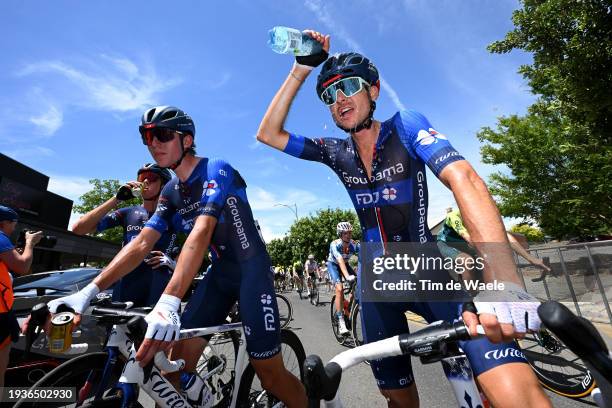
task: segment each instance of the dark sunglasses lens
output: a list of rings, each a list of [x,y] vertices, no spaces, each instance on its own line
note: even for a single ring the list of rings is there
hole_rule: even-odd
[[[138,176],[137,181],[142,182],[144,182],[145,179],[149,181],[150,182],[155,182],[159,180],[159,176],[157,174],[150,172],[144,172],[139,175]]]
[[[163,128],[154,128],[150,129],[142,129],[140,130],[143,142],[146,146],[151,144],[155,137],[160,143],[166,143],[174,139],[175,133],[174,131],[169,129]]]

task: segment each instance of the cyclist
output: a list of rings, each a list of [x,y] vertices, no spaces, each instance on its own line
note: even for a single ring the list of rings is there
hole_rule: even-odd
[[[314,290],[314,285],[317,285],[317,277],[319,273],[319,265],[315,260],[313,254],[309,254],[307,260],[304,265],[304,270],[306,273],[308,292],[307,296],[311,296],[311,290],[315,291]]]
[[[0,205],[0,388],[4,387],[4,379],[9,360],[11,341],[16,342],[19,337],[19,324],[12,310],[13,298],[12,278],[10,271],[19,275],[25,275],[29,273],[33,258],[33,248],[41,239],[43,235],[42,231],[25,233],[25,245],[21,253],[15,249],[9,238],[15,230],[19,216],[12,208]]]
[[[449,206],[443,227],[437,237],[437,244],[443,256],[455,259],[458,258],[471,258],[477,256],[475,248],[475,243],[473,243],[469,234],[463,223],[460,211]],[[512,234],[507,232],[506,234],[512,249],[519,255],[535,266],[546,270],[550,273],[550,268],[540,259],[531,255]],[[473,269],[466,268],[466,271],[461,276],[462,280],[480,279],[480,276],[475,276]]]
[[[172,178],[171,172],[155,164],[147,163],[137,170],[137,181],[131,181],[120,187],[115,196],[78,219],[71,230],[78,235],[84,235],[95,231],[99,232],[120,226],[123,230],[123,239],[122,246],[126,245],[138,235],[155,211],[159,197],[163,188]],[[176,235],[172,228],[163,233],[160,239],[156,242],[152,252],[129,274],[121,278],[113,287],[113,300],[121,302],[132,301],[136,307],[155,305],[170,279],[175,263],[167,254],[173,249]],[[141,189],[143,204],[113,210],[123,201],[135,198],[132,193],[132,189]]]
[[[292,267],[293,275],[294,283],[295,281],[296,291],[299,293],[303,292],[304,288],[304,276],[303,267],[300,261],[295,261]]]
[[[351,222],[341,222],[337,224],[336,233],[339,238],[330,243],[330,251],[327,263],[328,273],[336,294],[335,301],[335,308],[338,321],[338,328],[339,334],[344,335],[349,333],[344,319],[343,304],[344,296],[343,292],[342,277],[350,282],[356,279],[356,275],[348,262],[351,255],[358,255],[360,247],[358,242],[352,241],[352,234],[353,228]]]
[[[80,314],[94,296],[136,267],[146,256],[163,233],[172,225],[188,234],[171,279],[156,305],[146,318],[148,326],[145,338],[135,357],[144,367],[158,351],[168,351],[172,346],[171,359],[185,359],[187,372],[193,372],[207,342],[204,338],[193,338],[176,342],[181,325],[185,328],[207,327],[222,324],[236,301],[240,300],[242,321],[246,336],[249,357],[263,387],[290,407],[306,407],[306,393],[300,381],[285,369],[280,351],[280,326],[270,262],[265,245],[257,231],[246,193],[246,184],[239,172],[223,160],[196,156],[194,140],[195,126],[192,118],[176,107],[162,106],[149,109],[143,114],[139,130],[143,141],[158,166],[173,169],[177,176],[165,186],[159,199],[156,211],[136,238],[130,241],[92,283],[76,294],[49,302],[50,311],[55,312],[59,304],[66,304]],[[182,297],[190,286],[203,261],[208,247],[214,254],[212,268],[198,285],[180,318],[178,313]],[[172,382],[178,386],[180,372],[167,375]]]
[[[270,104],[257,133],[257,140],[301,159],[321,162],[332,168],[346,187],[360,220],[364,242],[378,243],[385,252],[388,242],[412,242],[422,245],[435,242],[426,224],[427,216],[426,164],[440,180],[452,190],[463,213],[466,224],[476,242],[497,243],[496,262],[487,264],[485,279],[488,283],[496,279],[509,282],[516,302],[475,303],[488,338],[501,344],[494,344],[484,339],[474,340],[463,346],[482,387],[494,406],[546,406],[550,405],[535,376],[511,339],[530,329],[537,330],[539,323],[536,311],[538,301],[521,289],[510,249],[502,248],[507,242],[500,215],[484,183],[465,159],[454,149],[445,136],[437,132],[424,116],[414,111],[400,111],[384,122],[372,119],[380,89],[378,69],[362,54],[351,52],[328,57],[330,37],[317,32],[307,32],[323,45],[323,50],[315,55],[296,57],[296,62]],[[404,312],[409,309],[421,314],[429,321],[458,318],[461,305],[457,302],[367,302],[361,301],[361,312],[364,340],[370,342],[409,331]],[[347,139],[325,138],[310,139],[285,131],[284,124],[295,96],[311,71],[323,63],[316,85],[317,96],[329,107],[332,118],[339,128],[350,134]],[[381,392],[387,399],[390,406],[416,406],[418,396],[408,357],[399,356],[372,362],[371,366]],[[463,316],[472,333],[476,334],[477,314],[465,312]],[[505,349],[499,360],[485,357],[486,351]],[[434,271],[437,279],[451,279],[445,271]],[[491,248],[482,244],[482,252]]]

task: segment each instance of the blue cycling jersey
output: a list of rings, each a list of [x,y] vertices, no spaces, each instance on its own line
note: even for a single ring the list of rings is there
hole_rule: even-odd
[[[158,300],[170,279],[172,271],[166,266],[161,266],[155,269],[143,262],[129,274],[120,279],[113,287],[113,301],[132,301],[137,306],[152,306]],[[100,220],[97,225],[97,231],[102,231],[119,226],[123,227],[123,245],[125,246],[139,234],[151,216],[143,206],[132,206],[112,211]],[[155,244],[153,250],[169,253],[174,245],[176,237],[175,228],[164,232],[160,238]]]
[[[123,227],[123,246],[127,245],[130,241],[136,237],[144,227],[151,216],[143,206],[133,206],[119,209],[111,212],[102,218],[98,223],[96,228],[98,232],[119,226]],[[160,239],[155,244],[154,249],[165,253],[169,253],[173,246],[176,238],[176,234],[172,228],[164,233]]]
[[[284,151],[296,157],[308,160],[322,162],[334,170],[346,188],[357,212],[365,242],[432,242],[433,238],[427,226],[427,206],[428,198],[425,168],[426,163],[436,176],[449,164],[464,159],[452,146],[444,135],[437,132],[423,115],[414,111],[400,111],[388,120],[381,123],[381,129],[371,158],[367,157],[363,160],[372,160],[372,173],[369,179],[352,138],[341,139],[333,138],[310,139],[292,133]]]
[[[211,240],[210,250],[215,254],[215,258],[223,258],[238,262],[242,262],[256,255],[266,252],[265,245],[257,230],[246,194],[246,184],[240,174],[226,162],[220,159],[202,158],[198,163],[187,180],[183,182],[176,178],[167,183],[160,196],[156,212],[146,225],[162,233],[173,224],[177,230],[189,233],[193,227],[196,218],[201,215],[208,215],[217,218],[218,222]]]
[[[337,258],[342,257],[346,263],[353,254],[357,255],[359,254],[360,246],[358,242],[351,240],[345,248],[341,238],[335,240],[330,243],[330,250],[328,260],[328,262],[337,263]]]

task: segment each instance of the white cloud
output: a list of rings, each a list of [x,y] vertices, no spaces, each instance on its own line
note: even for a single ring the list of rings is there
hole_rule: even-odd
[[[52,135],[62,126],[63,122],[63,114],[61,110],[56,106],[50,105],[47,111],[39,115],[30,117],[29,121],[33,124],[39,129],[41,133],[48,136]]]
[[[364,54],[368,54],[363,51],[361,46],[352,36],[342,24],[337,19],[333,18],[327,6],[320,0],[306,0],[305,3],[306,7],[312,11],[320,23],[324,25],[335,38],[341,38],[348,45],[351,50]],[[391,85],[381,75],[380,80],[382,89],[391,100],[398,110],[403,110],[407,109],[401,101],[397,93]]]
[[[59,75],[69,82],[60,84],[63,94],[61,98],[65,103],[91,109],[118,112],[140,111],[159,102],[158,98],[161,93],[177,85],[182,81],[178,78],[164,78],[158,74],[154,67],[149,65],[138,66],[131,59],[110,57],[106,55],[101,55],[94,59],[80,63],[78,67],[72,64],[56,60],[43,61],[27,65],[16,74],[20,76],[31,76],[36,74],[45,76],[46,80],[50,81],[49,74]],[[45,87],[45,92],[50,92],[49,87]]]
[[[72,200],[77,203],[80,196],[92,189],[92,186],[87,178],[72,176],[50,175],[48,187],[48,191],[52,192],[59,195]]]

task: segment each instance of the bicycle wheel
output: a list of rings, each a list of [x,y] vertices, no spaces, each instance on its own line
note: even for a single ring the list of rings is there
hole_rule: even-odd
[[[41,387],[67,387],[76,388],[77,394],[85,383],[91,371],[96,375],[101,375],[108,358],[108,352],[104,351],[81,355],[65,362],[48,373],[32,386],[30,389],[34,390]],[[82,406],[116,406],[117,400],[115,395],[107,395],[103,400],[97,401],[88,401]],[[107,382],[108,389],[113,388],[120,377],[123,365],[117,363]],[[17,402],[13,408],[28,407],[49,407],[48,402]],[[96,386],[94,385],[87,394],[87,398],[93,398],[96,391]],[[65,405],[68,407],[74,407],[77,403]],[[111,405],[113,400],[116,405]]]
[[[217,388],[217,392],[213,395],[214,400],[212,406],[217,407],[226,406],[231,399],[236,361],[239,345],[240,338],[238,333],[233,331],[214,334],[209,341],[202,355],[198,361],[196,368],[197,372],[201,377],[205,377],[209,373],[214,370],[213,383]]]
[[[273,407],[281,401],[265,391],[256,375],[253,366],[249,363],[246,368],[240,381],[239,392],[237,400],[237,407]],[[283,361],[285,368],[301,381],[303,381],[303,365],[305,358],[305,352],[302,344],[296,334],[288,330],[281,330],[281,350]]]
[[[280,324],[281,329],[288,327],[292,319],[292,314],[293,312],[291,302],[284,296],[276,293],[276,298],[279,312]]]
[[[332,331],[336,340],[339,344],[344,344],[345,340],[345,337],[339,333],[338,323],[336,313],[335,307],[335,303],[336,295],[333,295],[331,299],[330,306],[330,315]]]
[[[313,306],[318,306],[319,302],[319,291],[317,286],[316,281],[312,284],[313,287],[311,291],[310,301]]]
[[[363,338],[359,304],[356,301],[351,311],[350,317],[351,323],[351,334],[354,340],[355,346],[359,346],[364,344]]]
[[[588,396],[596,386],[593,378],[582,361],[548,330],[544,329],[537,333],[528,334],[525,338],[518,341],[521,349],[542,385],[551,391],[563,396],[576,399]]]

